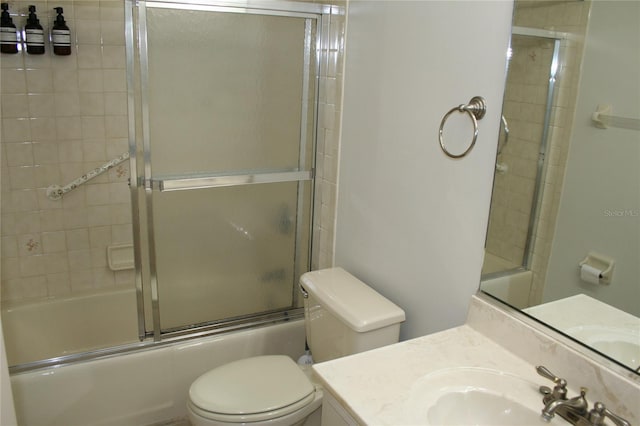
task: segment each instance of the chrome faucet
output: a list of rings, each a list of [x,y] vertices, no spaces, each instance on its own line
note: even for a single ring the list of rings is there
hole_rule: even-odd
[[[543,401],[545,405],[549,402],[555,400],[566,400],[567,388],[566,390],[567,381],[556,376],[544,366],[537,366],[536,370],[538,374],[554,382],[555,386],[552,390],[546,386],[542,386],[539,388],[540,392],[544,395]]]
[[[600,402],[596,402],[590,411],[585,396],[587,389],[582,387],[579,395],[573,398],[567,399],[566,380],[560,378],[556,376],[543,366],[537,366],[536,370],[538,374],[556,383],[553,389],[546,386],[540,386],[539,390],[543,395],[543,402],[545,405],[541,412],[541,417],[544,421],[548,422],[557,414],[570,423],[577,426],[604,426],[604,418],[607,417],[618,426],[631,426],[629,422],[616,415],[610,411]]]
[[[612,422],[618,426],[631,426],[629,422],[622,418],[616,415],[606,408],[604,404],[600,402],[596,402],[593,409],[589,413],[587,417],[588,423],[583,424],[586,426],[603,426],[605,425],[604,421],[605,417],[609,418]]]
[[[582,387],[580,395],[567,400],[567,384],[566,380],[560,378],[555,375],[544,366],[537,366],[536,370],[538,374],[554,382],[556,386],[552,389],[546,386],[540,386],[539,391],[544,395],[543,402],[545,405],[540,415],[544,421],[548,422],[554,417],[556,413],[571,423],[575,425],[579,417],[585,416],[588,411],[588,404],[585,397],[587,389]]]
[[[583,416],[587,415],[588,411],[588,404],[585,396],[587,389],[582,387],[580,395],[570,399],[555,399],[547,403],[546,404],[541,413],[542,419],[548,422],[553,418],[556,412],[564,418],[567,419],[568,416],[572,422],[574,417]]]

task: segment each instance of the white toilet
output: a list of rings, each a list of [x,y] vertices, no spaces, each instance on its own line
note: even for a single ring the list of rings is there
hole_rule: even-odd
[[[292,426],[319,422],[322,399],[322,389],[311,381],[296,363],[287,356],[276,355],[254,357],[232,362],[209,371],[195,380],[189,391],[188,413],[192,426],[232,425],[236,426],[241,424],[279,426]],[[321,362],[398,342],[400,323],[406,319],[404,311],[340,267],[305,273],[300,280],[300,289],[304,296],[306,336],[315,362]]]

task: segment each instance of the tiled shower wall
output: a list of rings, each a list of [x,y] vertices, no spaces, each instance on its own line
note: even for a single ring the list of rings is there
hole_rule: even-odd
[[[557,77],[556,93],[552,105],[552,111],[543,188],[543,197],[537,223],[531,267],[533,278],[529,303],[534,305],[540,302],[544,285],[562,187],[575,107],[584,36],[586,32],[590,2],[573,0],[553,2],[536,0],[532,1],[516,1],[513,24],[518,26],[566,32],[571,34],[571,38],[561,43],[561,62]],[[506,174],[496,174],[496,186],[505,191],[496,204],[496,191],[492,203],[492,221],[489,231],[487,247],[490,252],[519,264],[524,247],[537,158],[537,153],[533,147],[533,141],[539,141],[542,135],[542,122],[544,110],[539,107],[545,102],[546,90],[532,85],[533,77],[529,81],[525,74],[523,80],[516,82],[515,87],[508,87],[505,96],[505,110],[511,109],[518,122],[511,132],[517,135],[510,140],[498,162],[506,164],[509,168]],[[540,57],[540,49],[549,49],[548,45],[543,44],[525,49],[517,65],[527,72],[549,73],[544,69],[535,66],[536,58]]]
[[[319,102],[316,168],[316,187],[313,238],[316,249],[313,254],[311,269],[319,269],[333,266],[333,260],[335,229],[340,132],[344,57],[346,2],[341,0],[332,2],[331,14],[323,29],[324,38],[321,44],[320,61],[320,85]]]
[[[67,194],[59,201],[49,200],[44,193],[51,184],[63,185],[127,150],[127,110],[124,35],[124,2],[120,0],[91,0],[86,1],[15,1],[10,3],[10,11],[17,28],[24,25],[29,4],[35,4],[41,24],[48,31],[54,18],[53,7],[62,6],[74,42],[71,56],[54,56],[47,42],[45,55],[29,55],[24,52],[0,56],[1,71],[2,163],[1,221],[2,235],[1,301],[13,301],[71,294],[88,290],[134,285],[133,271],[112,271],[107,267],[106,246],[132,242],[132,234],[127,162]],[[338,148],[344,43],[344,2],[336,1],[326,25],[319,55],[321,62],[321,83],[318,131],[317,179],[313,233],[317,249],[312,260],[313,269],[332,265],[337,180]]]
[[[127,183],[129,166],[126,162],[69,193],[62,200],[52,201],[45,196],[46,188],[53,184],[63,185],[127,150],[127,106],[124,41],[124,3],[120,1],[13,1],[9,3],[14,22],[19,29],[25,25],[28,4],[36,4],[39,20],[47,33],[50,29],[55,15],[54,7],[61,6],[72,33],[72,55],[56,57],[47,41],[45,55],[30,55],[23,51],[13,55],[1,54],[2,158],[1,226],[2,230],[2,301],[8,301],[63,295],[79,291],[133,285],[133,270],[112,272],[107,266],[106,249],[108,245],[132,242],[130,197]]]

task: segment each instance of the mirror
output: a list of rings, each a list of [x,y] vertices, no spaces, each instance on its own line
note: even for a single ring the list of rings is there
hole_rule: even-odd
[[[516,0],[503,112],[504,119],[499,138],[492,202],[480,289],[637,372],[640,364],[640,78],[640,2],[619,0]]]

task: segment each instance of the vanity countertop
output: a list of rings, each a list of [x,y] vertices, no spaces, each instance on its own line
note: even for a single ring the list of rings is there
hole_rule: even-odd
[[[441,369],[456,367],[482,367],[514,374],[535,383],[546,384],[546,380],[537,375],[533,367],[469,326],[465,325],[459,327],[395,344],[364,353],[314,365],[313,369],[320,381],[360,423],[370,425],[399,425],[412,423],[405,416],[404,406],[409,397],[412,385],[425,375]]]
[[[485,368],[511,374],[538,385],[553,385],[547,380],[537,375],[534,365],[543,365],[568,381],[569,395],[576,395],[581,385],[589,389],[587,396],[590,405],[597,401],[604,402],[610,410],[634,424],[640,419],[640,376],[626,370],[617,371],[582,353],[562,336],[550,335],[519,313],[513,313],[495,305],[491,298],[477,294],[472,299],[466,325],[358,354],[313,365],[314,374],[319,381],[358,423],[369,425],[405,425],[418,423],[408,417],[407,405],[413,388],[425,375],[445,368],[466,367]]]
[[[553,327],[563,331],[594,325],[617,329],[628,330],[640,337],[640,319],[630,314],[584,294],[580,294],[542,304],[522,310],[538,318]]]

